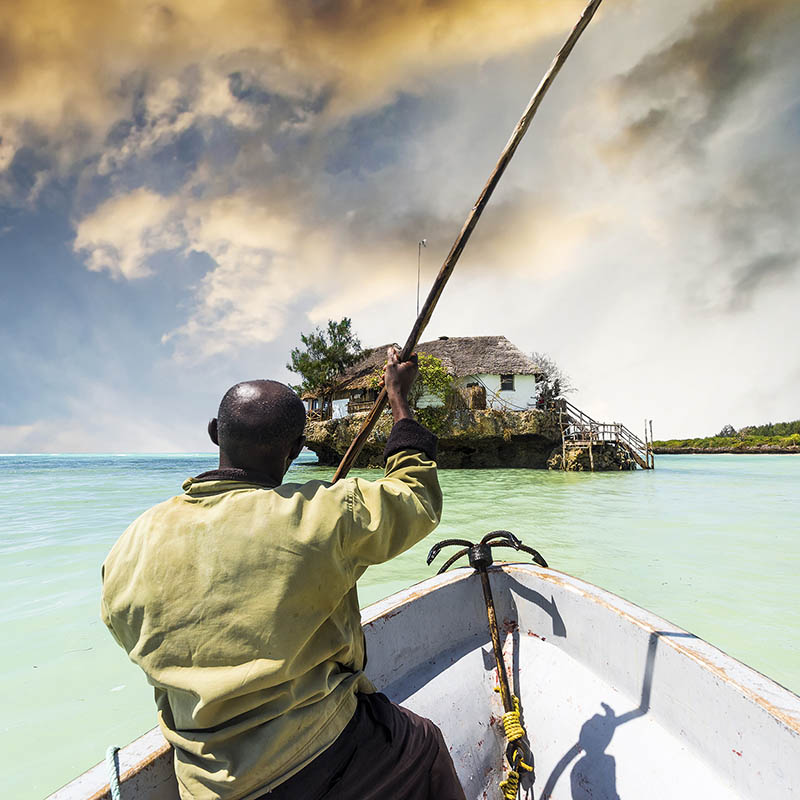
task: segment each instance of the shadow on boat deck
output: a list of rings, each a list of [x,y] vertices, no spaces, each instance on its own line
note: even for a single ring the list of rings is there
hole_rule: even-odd
[[[650,633],[639,706],[617,717],[613,708],[605,702],[601,702],[604,713],[594,715],[581,726],[576,743],[566,751],[549,776],[539,796],[539,800],[549,800],[557,783],[571,762],[583,752],[584,754],[572,768],[570,774],[571,800],[620,800],[616,785],[616,763],[614,757],[605,752],[617,729],[625,723],[648,714],[658,641],[661,637],[698,638],[692,634],[664,631],[655,631]]]

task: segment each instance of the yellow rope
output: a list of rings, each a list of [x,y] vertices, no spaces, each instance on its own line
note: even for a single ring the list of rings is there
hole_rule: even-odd
[[[512,699],[514,706],[514,710],[504,713],[502,717],[502,721],[507,739],[512,742],[525,737],[525,731],[521,723],[520,714],[520,705],[517,697],[512,695]]]
[[[519,788],[520,774],[519,769],[532,773],[533,767],[525,763],[521,758],[522,748],[515,747],[513,752],[521,754],[515,768],[512,764],[507,778],[499,784],[504,800],[516,800]],[[502,719],[505,735],[511,745],[515,742],[525,737],[526,733],[521,722],[519,699],[512,694],[514,709],[503,714]],[[495,687],[495,691],[500,692],[499,687]]]
[[[516,800],[519,788],[520,774],[516,771],[512,769],[509,773],[508,778],[499,784],[504,800]]]

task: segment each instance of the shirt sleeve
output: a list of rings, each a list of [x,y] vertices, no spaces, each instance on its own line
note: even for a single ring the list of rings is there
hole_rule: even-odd
[[[105,563],[101,569],[101,579],[102,583],[101,594],[101,618],[114,639],[123,649],[125,646],[114,629],[112,619],[111,613],[109,609],[105,592]]]
[[[439,523],[442,510],[442,495],[438,480],[437,467],[429,451],[435,456],[436,437],[413,420],[403,420],[395,425],[386,445],[386,463],[384,477],[374,481],[352,478],[348,500],[351,516],[351,528],[343,543],[346,555],[355,569],[387,561],[406,550],[429,534]]]
[[[392,455],[404,449],[416,450],[421,451],[427,455],[429,460],[436,461],[437,455],[437,437],[415,420],[408,418],[400,420],[394,424],[386,443],[383,454],[384,462]]]

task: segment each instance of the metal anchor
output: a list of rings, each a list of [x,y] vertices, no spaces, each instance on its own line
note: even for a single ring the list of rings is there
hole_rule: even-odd
[[[534,562],[545,568],[549,566],[538,551],[523,544],[520,539],[508,531],[498,530],[486,534],[477,544],[461,539],[449,539],[439,542],[432,547],[427,557],[427,564],[431,565],[441,550],[445,547],[456,545],[463,548],[449,558],[439,570],[437,574],[441,574],[463,556],[468,555],[470,565],[480,576],[487,612],[489,627],[500,683],[499,688],[503,706],[505,712],[515,711],[515,707],[510,688],[500,640],[495,608],[489,580],[488,568],[493,562],[491,547],[508,547],[530,554]],[[520,740],[509,744],[506,755],[512,769],[516,769],[522,760],[532,764],[532,755],[526,741]]]

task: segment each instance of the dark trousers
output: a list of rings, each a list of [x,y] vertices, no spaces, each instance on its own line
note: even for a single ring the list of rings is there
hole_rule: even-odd
[[[310,764],[268,793],[258,800],[467,800],[455,772],[454,765],[440,730],[433,722],[393,703],[383,694],[358,694],[357,711],[335,742]]]

